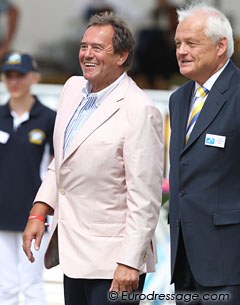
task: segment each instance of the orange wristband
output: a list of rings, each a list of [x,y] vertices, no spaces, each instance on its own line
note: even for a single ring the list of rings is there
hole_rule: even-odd
[[[29,220],[33,220],[37,219],[44,223],[46,227],[47,225],[48,227],[48,223],[45,222],[45,217],[41,215],[35,214],[37,215],[33,214],[29,216],[28,219]]]

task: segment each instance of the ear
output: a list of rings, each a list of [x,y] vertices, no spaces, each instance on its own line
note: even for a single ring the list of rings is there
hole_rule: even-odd
[[[123,52],[119,54],[118,65],[121,66],[122,66],[125,61],[127,60],[129,53],[128,51],[123,51]]]
[[[32,72],[32,83],[35,84],[40,82],[41,78],[41,77],[40,73],[36,72]]]
[[[220,56],[226,54],[227,52],[227,39],[228,38],[224,37],[220,39],[217,44],[218,51],[218,55]]]

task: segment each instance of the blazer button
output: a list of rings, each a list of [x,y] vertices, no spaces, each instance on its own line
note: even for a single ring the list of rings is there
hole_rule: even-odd
[[[180,191],[179,194],[180,197],[182,197],[186,194],[185,193],[184,191]]]
[[[65,193],[65,191],[62,187],[60,190],[59,188],[59,193],[62,195],[66,194]]]

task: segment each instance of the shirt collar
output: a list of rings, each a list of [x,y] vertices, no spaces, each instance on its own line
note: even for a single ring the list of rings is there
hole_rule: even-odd
[[[29,112],[30,116],[33,116],[38,115],[41,109],[41,103],[36,95],[33,95],[33,96],[35,100],[32,107]],[[2,105],[3,109],[4,109],[3,114],[7,116],[12,116],[11,113],[12,110],[10,109],[9,100],[8,101],[6,104]]]
[[[210,91],[214,84],[217,79],[223,71],[229,62],[229,59],[222,68],[221,68],[210,77],[203,85],[204,87]],[[200,86],[196,81],[195,83],[195,90]]]
[[[114,82],[107,87],[96,93],[91,93],[91,85],[89,81],[87,81],[86,86],[83,87],[82,91],[84,98],[88,97],[92,97],[97,96],[96,105],[99,106],[103,100],[105,96],[109,94],[122,80],[122,79],[126,77],[126,72],[125,72],[119,76]]]

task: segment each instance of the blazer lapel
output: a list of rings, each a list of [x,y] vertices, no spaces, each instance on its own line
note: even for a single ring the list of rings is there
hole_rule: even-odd
[[[204,131],[211,123],[215,118],[219,112],[226,101],[222,95],[217,91],[213,88],[212,88],[207,98],[196,123],[188,141],[184,148],[184,150],[188,148]]]
[[[125,92],[129,85],[129,81],[126,77],[118,86],[100,105],[84,124],[74,138],[63,160],[64,161],[86,140],[89,136],[107,120],[115,114],[119,110],[121,102],[123,101]]]
[[[179,125],[178,123],[179,129],[178,131],[179,135],[179,142],[180,150],[181,152],[185,145],[186,128],[188,117],[191,101],[192,97],[192,93],[194,89],[194,82],[190,82],[186,87],[186,88],[183,93],[183,95],[179,97],[179,101],[183,100],[185,102],[183,103],[178,102],[179,111],[178,109],[179,117]]]
[[[231,60],[223,72],[220,75],[211,89],[209,94],[202,109],[200,114],[187,143],[184,147],[183,152],[191,146],[204,131],[211,123],[215,118],[226,102],[226,100],[223,94],[229,87],[229,83],[235,70]]]
[[[64,115],[61,116],[61,128],[57,129],[59,130],[59,135],[58,137],[60,142],[59,147],[61,147],[60,152],[60,160],[63,160],[63,151],[64,143],[65,131],[69,122],[77,108],[83,98],[83,96],[81,92],[80,92],[75,96],[70,98],[72,99],[69,101],[68,107],[65,107],[64,111]]]

